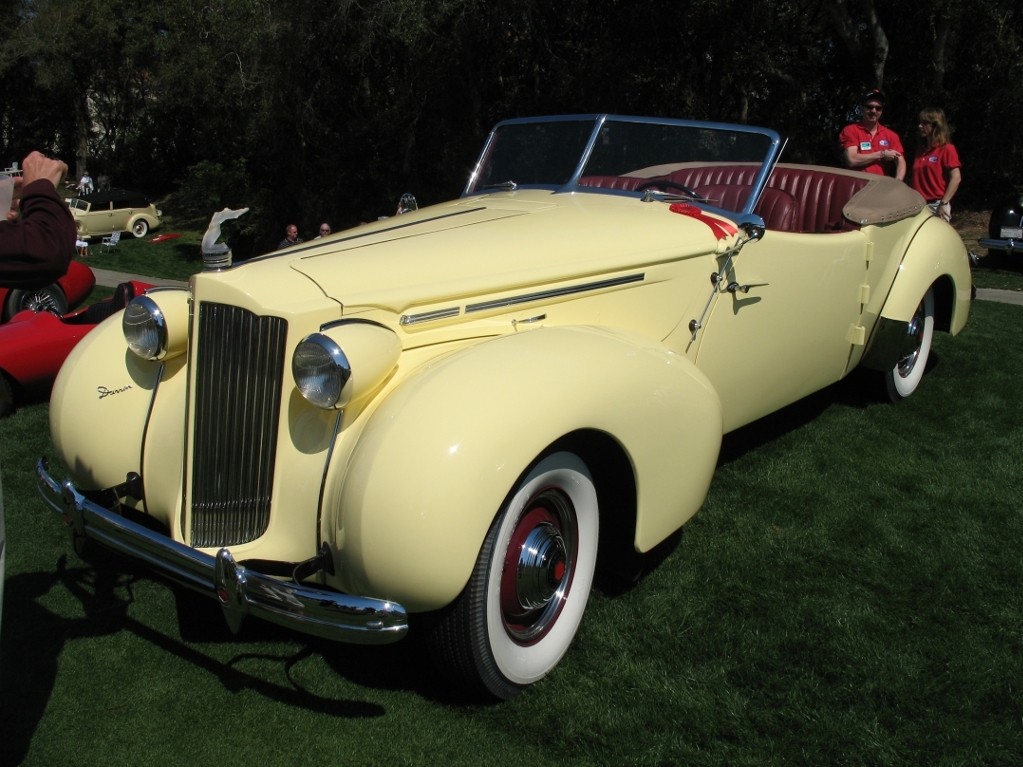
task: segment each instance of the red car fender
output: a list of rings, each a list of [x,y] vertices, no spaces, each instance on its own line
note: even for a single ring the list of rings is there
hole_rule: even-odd
[[[132,298],[143,293],[152,286],[137,280],[119,285],[114,296],[61,317],[49,311],[36,312],[27,310],[15,314],[8,323],[0,325],[0,373],[22,388],[49,386],[72,349],[80,340],[100,323],[115,314]],[[91,270],[84,266],[90,279],[94,280]]]

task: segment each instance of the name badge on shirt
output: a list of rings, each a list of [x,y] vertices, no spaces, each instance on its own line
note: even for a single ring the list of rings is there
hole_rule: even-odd
[[[864,141],[860,142],[859,149],[861,152],[868,152],[872,150],[872,145],[870,141]]]

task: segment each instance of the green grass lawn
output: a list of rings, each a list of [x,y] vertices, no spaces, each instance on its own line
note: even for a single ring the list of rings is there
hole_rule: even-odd
[[[91,267],[124,272],[136,275],[184,280],[202,269],[201,250],[202,231],[164,227],[144,239],[136,239],[126,232],[115,247],[103,248],[98,239],[90,244],[88,257],[79,260]],[[180,234],[179,238],[156,243],[152,242],[154,236],[168,233]]]
[[[37,498],[31,478],[34,459],[50,451],[46,404],[30,405],[0,424],[0,458],[7,512],[9,551],[0,658],[0,764],[53,765],[339,764],[776,765],[1017,765],[1023,761],[1023,530],[1022,443],[1023,307],[976,301],[969,326],[959,338],[938,337],[932,368],[916,396],[896,407],[865,397],[860,379],[849,380],[729,437],[709,497],[674,551],[636,587],[616,593],[594,592],[578,639],[553,675],[509,704],[461,706],[432,671],[415,636],[386,648],[357,648],[308,639],[253,620],[231,636],[214,603],[155,579],[143,568],[108,555],[84,561],[72,552],[60,520]],[[96,438],[116,439],[117,425]]]

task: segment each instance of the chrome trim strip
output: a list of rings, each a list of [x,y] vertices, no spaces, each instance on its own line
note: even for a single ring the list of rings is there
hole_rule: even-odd
[[[249,614],[292,629],[331,640],[362,644],[385,644],[397,641],[407,634],[408,620],[404,607],[392,601],[349,595],[300,583],[278,580],[237,563],[225,547],[212,556],[157,533],[87,499],[67,480],[60,484],[50,475],[46,459],[40,458],[36,465],[36,485],[43,499],[53,510],[66,517],[76,536],[87,536],[123,554],[143,561],[165,576],[220,602],[229,626],[236,631],[245,616]]]
[[[324,513],[324,503],[327,487],[327,478],[339,436],[341,431],[341,427],[346,410],[342,408],[336,412],[335,422],[329,445],[324,458],[323,468],[321,474],[317,505],[317,521],[315,533],[315,550],[320,551],[324,543],[322,536]]]
[[[139,451],[139,460],[140,474],[145,474],[141,467],[145,466],[145,458],[148,441],[149,430],[152,420],[155,403],[166,368],[166,362],[160,362],[158,368],[150,397],[143,428],[142,438]],[[142,498],[140,499],[144,508],[146,508],[145,491],[145,482],[141,475],[140,480],[142,488]]]
[[[402,315],[399,322],[400,326],[407,326],[424,322],[449,318],[458,316],[460,313],[460,307],[451,307],[449,308],[414,314]]]
[[[467,305],[466,314],[479,312],[570,295],[625,285],[644,281],[645,273],[640,273],[584,284],[554,289]]]
[[[646,278],[644,272],[590,283],[554,289],[467,305],[465,310],[466,314],[486,311],[576,294],[641,282]],[[461,311],[457,306],[448,308],[414,314],[401,315],[400,326],[405,326],[458,316]]]

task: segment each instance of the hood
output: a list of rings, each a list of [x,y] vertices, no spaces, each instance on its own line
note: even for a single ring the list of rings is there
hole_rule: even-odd
[[[413,305],[453,300],[507,289],[517,289],[633,269],[658,262],[715,251],[720,245],[710,226],[692,217],[675,213],[663,202],[641,202],[637,198],[596,194],[555,194],[545,191],[527,191],[473,197],[420,210],[343,232],[330,239],[289,250],[289,266],[315,282],[328,296],[340,302],[348,313],[364,306],[403,312]]]

